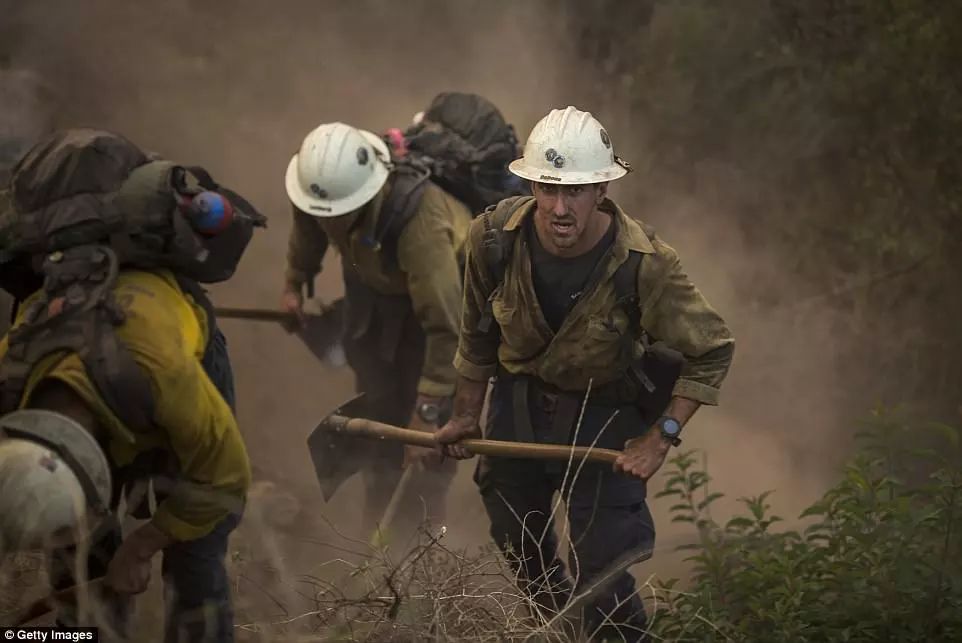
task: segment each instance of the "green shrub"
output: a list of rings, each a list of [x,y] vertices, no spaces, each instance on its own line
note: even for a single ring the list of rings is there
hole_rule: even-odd
[[[655,628],[666,640],[703,641],[962,641],[962,470],[959,466],[959,432],[944,425],[917,426],[877,414],[866,432],[860,434],[861,449],[847,467],[841,480],[799,517],[808,525],[800,530],[777,531],[772,528],[782,519],[770,513],[769,492],[740,500],[748,510],[720,525],[708,515],[710,507],[722,494],[707,492],[709,476],[697,468],[692,452],[682,453],[671,461],[674,468],[660,497],[674,498],[673,521],[689,522],[698,530],[698,543],[690,545],[693,570],[686,589],[674,580],[660,584]]]

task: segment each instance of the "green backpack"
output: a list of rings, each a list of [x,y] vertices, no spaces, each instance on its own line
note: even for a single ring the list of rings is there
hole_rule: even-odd
[[[168,161],[153,160],[126,139],[110,132],[87,129],[57,131],[36,144],[13,169],[6,209],[0,213],[0,263],[20,257],[41,255],[89,244],[103,244],[115,252],[120,266],[148,269],[166,267],[187,278],[209,284],[230,278],[252,235],[253,228],[266,225],[264,217],[239,196],[216,185],[204,169],[183,167]],[[217,191],[233,202],[236,215],[229,227],[210,239],[194,230],[181,204],[205,190]]]
[[[24,314],[24,322],[8,334],[8,350],[0,364],[0,414],[18,408],[30,373],[41,359],[55,351],[77,352],[102,397],[122,422],[136,429],[152,423],[153,399],[149,380],[113,331],[126,319],[124,310],[111,294],[120,269],[171,269],[182,289],[211,311],[199,283],[214,283],[231,277],[256,227],[265,225],[265,218],[238,195],[214,183],[206,171],[151,158],[125,138],[114,133],[90,129],[72,129],[52,133],[35,145],[15,166],[0,217],[0,286],[18,298],[40,289],[41,294]],[[207,191],[226,198],[232,215],[228,225],[216,235],[201,235],[192,224],[191,199]]]

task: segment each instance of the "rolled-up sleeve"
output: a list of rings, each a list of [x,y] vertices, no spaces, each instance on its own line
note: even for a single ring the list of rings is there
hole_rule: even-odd
[[[718,405],[721,385],[729,370],[734,352],[734,339],[726,323],[689,279],[675,251],[660,241],[656,243],[656,254],[646,259],[653,268],[639,272],[639,292],[650,294],[642,304],[642,326],[654,340],[660,340],[686,357],[687,363],[673,391],[674,395],[690,399],[708,405]]]
[[[285,274],[285,283],[294,289],[299,290],[320,272],[323,259],[329,244],[327,236],[318,224],[316,219],[292,205],[293,221],[288,241],[287,264]]]
[[[487,308],[488,299],[495,286],[484,260],[482,241],[484,233],[483,217],[491,215],[485,214],[473,221],[468,235],[465,265],[464,286],[461,314],[461,326],[457,352],[455,358],[455,368],[460,375],[473,381],[484,381],[496,374],[497,362],[497,353],[500,341],[499,328],[493,321],[486,333],[481,327],[481,322]]]

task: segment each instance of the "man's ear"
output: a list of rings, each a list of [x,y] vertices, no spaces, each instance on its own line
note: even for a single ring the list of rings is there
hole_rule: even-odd
[[[607,197],[608,195],[608,181],[603,183],[597,184],[597,188],[596,201],[599,206]]]

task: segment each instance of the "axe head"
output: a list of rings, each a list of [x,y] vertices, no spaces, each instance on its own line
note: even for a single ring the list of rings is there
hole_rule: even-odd
[[[353,475],[359,471],[366,458],[370,457],[370,445],[364,440],[333,430],[330,422],[332,417],[367,417],[366,401],[362,393],[349,400],[324,417],[310,435],[307,440],[309,451],[321,489],[325,501],[329,501],[341,485]]]

